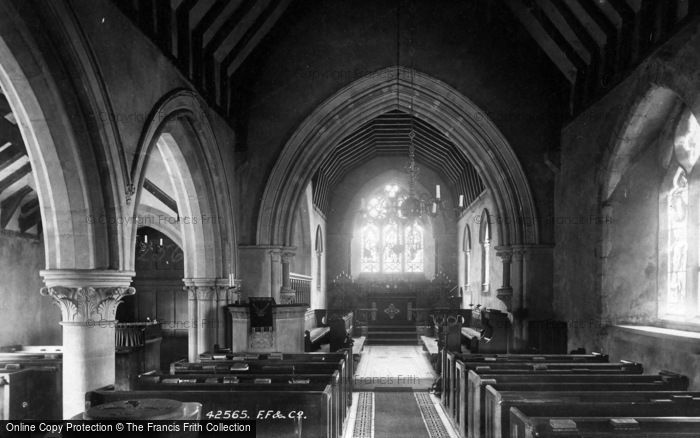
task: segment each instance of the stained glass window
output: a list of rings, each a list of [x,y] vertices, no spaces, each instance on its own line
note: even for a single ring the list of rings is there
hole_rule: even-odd
[[[667,215],[669,224],[668,245],[668,311],[673,312],[681,311],[686,298],[686,267],[687,253],[688,187],[687,176],[683,169],[679,167],[673,181],[673,186],[669,194]]]
[[[382,250],[383,272],[392,273],[401,272],[401,255],[403,251],[403,246],[400,241],[398,230],[398,223],[394,222],[390,222],[383,227],[383,246]]]
[[[375,273],[381,272],[390,273],[413,272],[424,272],[423,229],[419,224],[406,222],[399,215],[401,205],[407,196],[405,191],[396,184],[388,184],[382,188],[378,194],[369,199],[365,205],[365,214],[361,231],[362,251],[360,268],[362,272]]]
[[[380,244],[379,231],[377,226],[370,224],[366,224],[362,230],[362,246],[361,269],[362,272],[380,272],[380,259],[379,255],[380,253],[379,248]]]

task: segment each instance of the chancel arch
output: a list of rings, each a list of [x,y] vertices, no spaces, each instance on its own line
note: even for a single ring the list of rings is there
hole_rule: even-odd
[[[377,72],[352,83],[318,106],[290,137],[275,164],[264,193],[258,215],[257,242],[259,246],[267,245],[284,247],[290,245],[293,226],[290,216],[286,212],[296,204],[303,190],[322,164],[334,152],[334,146],[374,119],[393,111],[404,112],[433,127],[457,147],[458,154],[466,158],[481,179],[493,202],[493,215],[499,219],[493,221],[495,241],[489,243],[502,260],[502,284],[492,287],[498,290],[497,296],[508,310],[525,307],[528,284],[539,282],[533,275],[544,275],[551,263],[550,249],[539,245],[539,224],[531,191],[521,165],[507,141],[485,114],[468,99],[446,84],[427,75],[401,67],[392,67]],[[536,269],[534,262],[525,268],[520,257],[513,259],[513,252],[538,252],[537,262],[543,265]],[[530,269],[539,274],[527,275],[523,269]],[[452,278],[456,278],[456,260],[454,264]],[[550,293],[539,289],[546,295]]]
[[[306,185],[323,160],[332,150],[329,145],[335,144],[366,122],[388,111],[399,109],[413,114],[433,125],[450,138],[473,163],[488,188],[492,191],[500,213],[514,219],[500,222],[499,245],[539,244],[538,221],[529,185],[519,161],[503,136],[483,112],[465,97],[447,85],[427,75],[402,68],[393,67],[376,72],[349,85],[321,104],[300,126],[288,141],[274,167],[264,193],[258,218],[257,241],[259,245],[288,245],[291,240],[292,224],[290,218],[284,213],[294,206]]]

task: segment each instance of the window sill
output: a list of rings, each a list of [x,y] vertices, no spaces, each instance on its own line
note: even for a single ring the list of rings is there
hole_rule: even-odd
[[[695,354],[700,354],[700,332],[661,327],[657,326],[639,325],[614,325],[614,331],[618,332],[618,337],[634,342],[635,340],[645,343],[651,341],[655,343],[660,341],[665,346],[672,349],[677,348],[681,348],[688,353]]]

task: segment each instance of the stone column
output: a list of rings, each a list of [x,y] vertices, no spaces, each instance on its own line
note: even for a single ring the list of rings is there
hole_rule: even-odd
[[[222,346],[220,332],[223,336],[224,331],[220,329],[221,321],[219,309],[220,301],[219,297],[225,294],[228,286],[228,280],[213,278],[184,279],[185,289],[188,293],[188,316],[189,320],[188,343],[188,357],[191,362],[198,361],[201,353],[212,351],[215,344]]]
[[[496,250],[496,255],[502,259],[502,286],[497,291],[497,298],[504,302],[508,311],[512,311],[512,303],[513,289],[511,285],[511,271],[512,249],[508,247],[498,247]]]
[[[275,300],[276,303],[281,303],[280,291],[283,286],[282,277],[283,279],[282,264],[281,266],[282,258],[282,251],[279,249],[273,249],[269,251],[271,263],[270,262],[271,288],[271,295]]]
[[[187,323],[188,333],[188,362],[194,362],[198,361],[198,328],[197,315],[198,317],[196,287],[187,284],[187,280],[184,280],[186,284],[182,289],[187,293],[188,301],[188,319]]]
[[[294,253],[288,252],[284,252],[281,254],[282,272],[282,285],[280,289],[280,304],[290,304],[294,303],[296,295],[295,290],[291,287],[290,274],[290,264],[294,256]]]
[[[123,297],[135,294],[135,289],[130,286],[134,273],[130,271],[84,270],[47,270],[40,273],[44,280],[46,287],[41,289],[41,294],[51,298],[61,311],[63,332],[63,417],[67,419],[85,410],[85,392],[115,383],[115,337],[116,311]]]
[[[226,307],[231,304],[239,304],[241,301],[240,294],[241,280],[237,279],[234,282],[234,286],[229,286],[228,281],[220,281],[217,285],[217,344],[221,347],[231,347],[231,335],[227,326],[226,322],[228,318]]]

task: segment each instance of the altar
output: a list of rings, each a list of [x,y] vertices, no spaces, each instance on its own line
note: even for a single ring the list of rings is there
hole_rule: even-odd
[[[416,307],[416,296],[413,294],[373,294],[368,296],[369,307],[375,309],[374,316],[370,322],[383,325],[400,324],[404,324],[414,319],[413,312]]]

